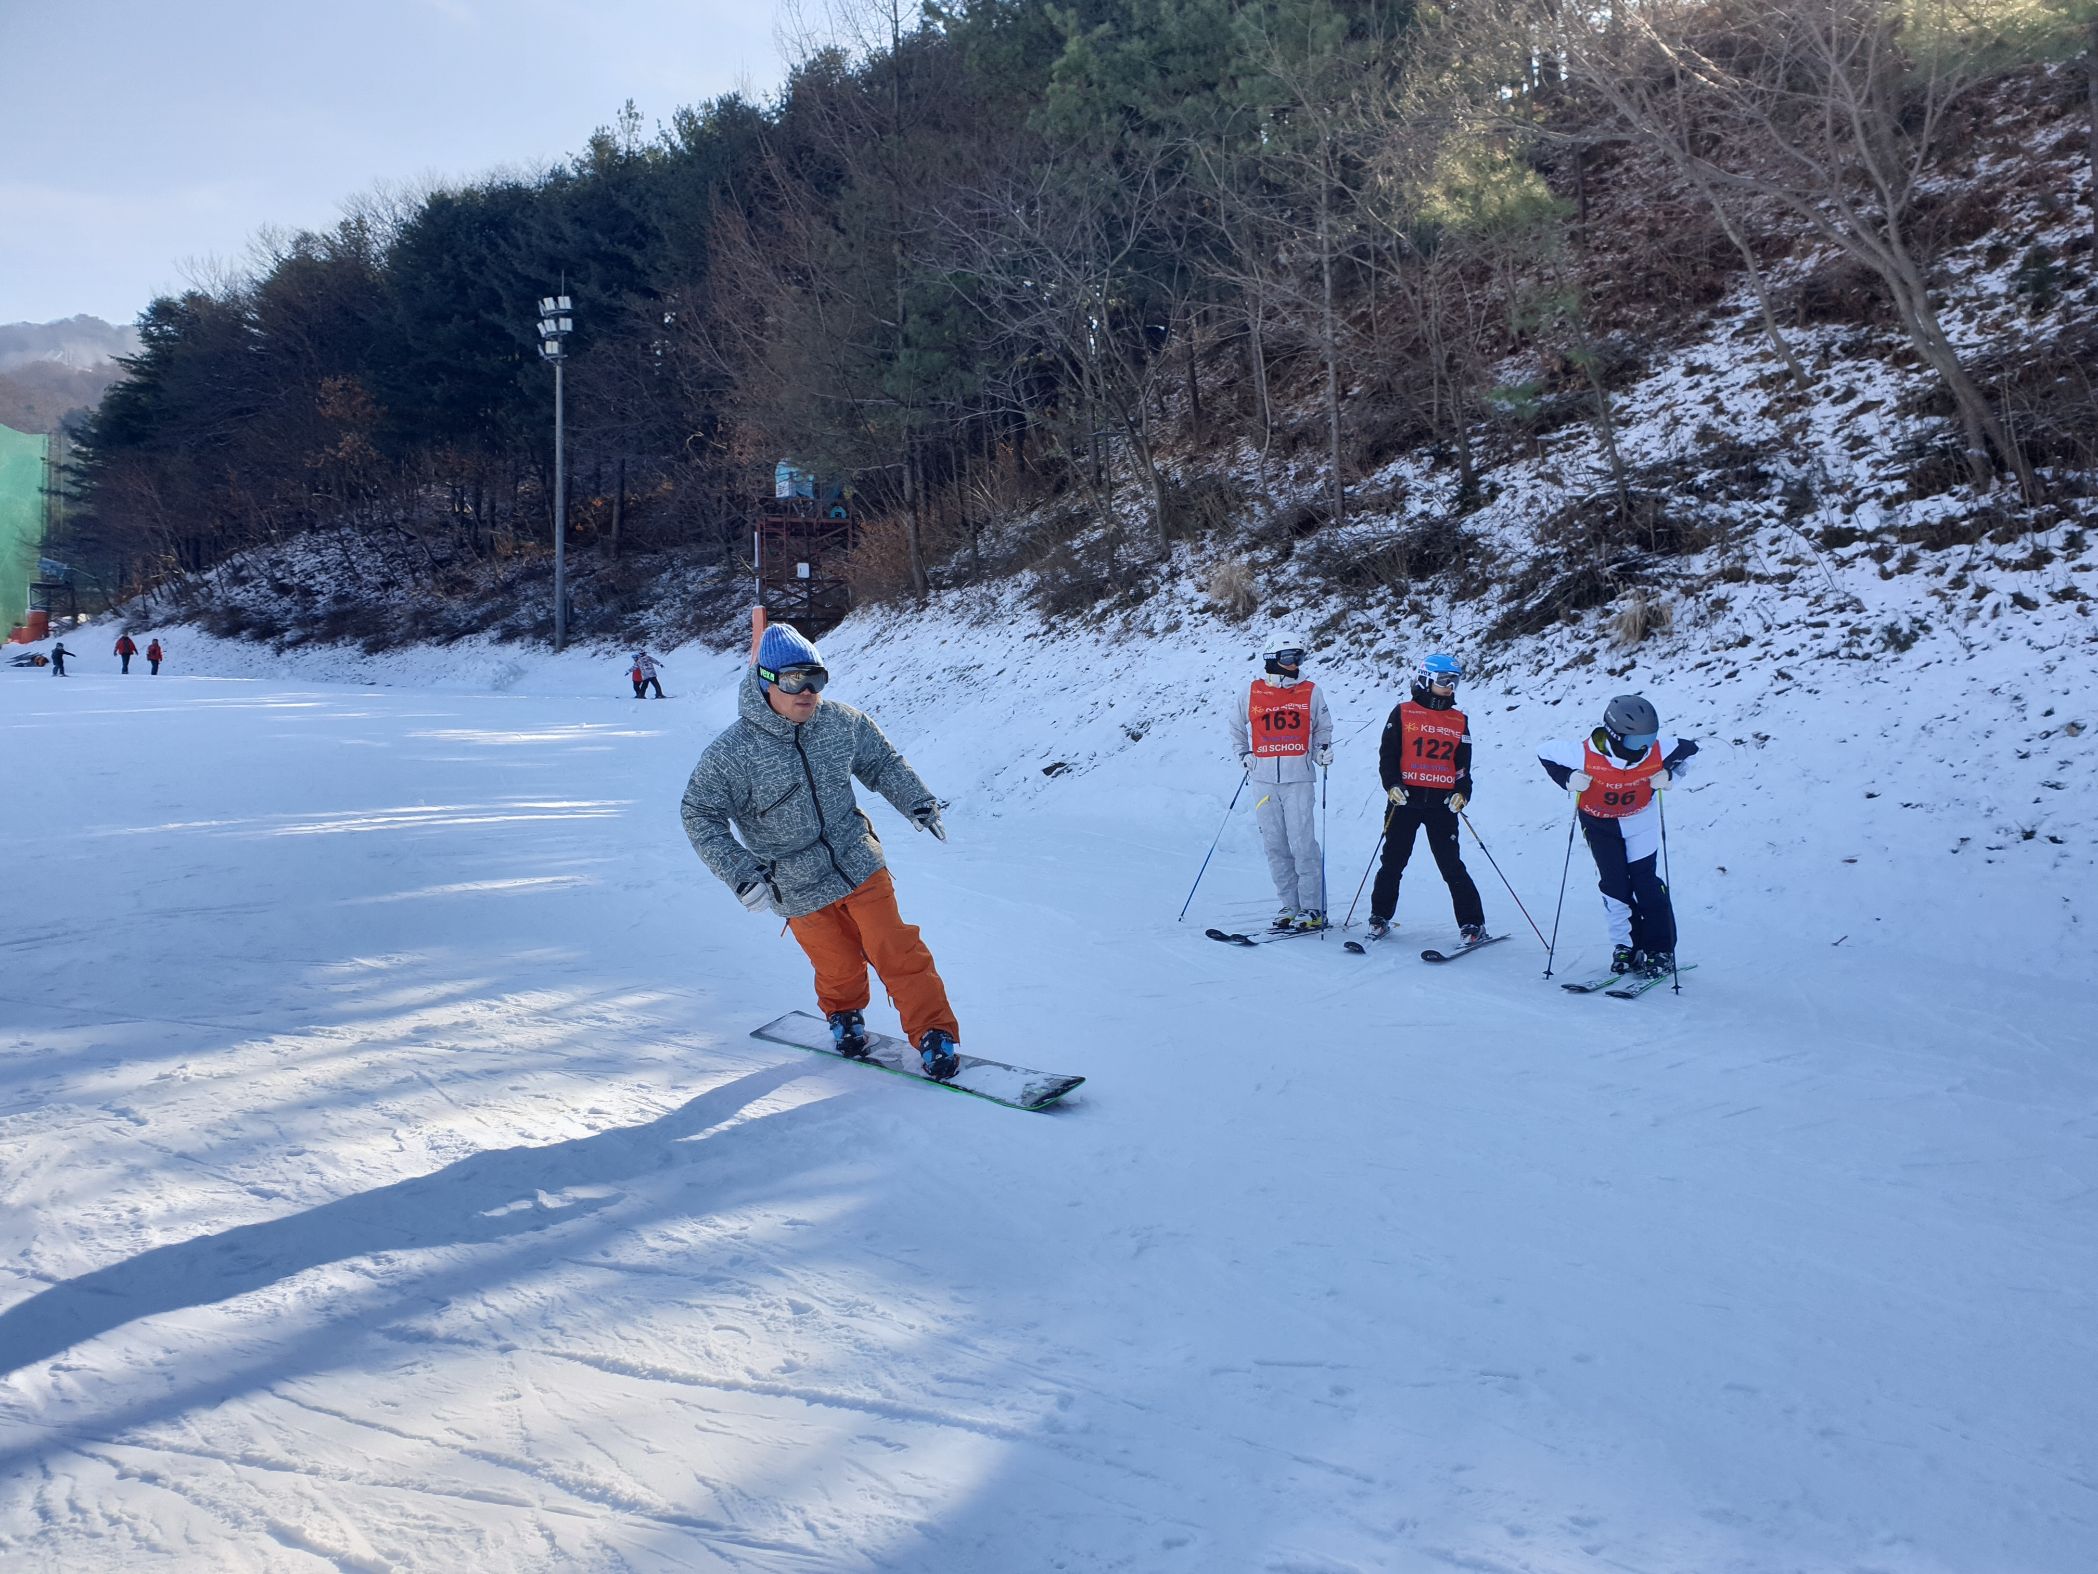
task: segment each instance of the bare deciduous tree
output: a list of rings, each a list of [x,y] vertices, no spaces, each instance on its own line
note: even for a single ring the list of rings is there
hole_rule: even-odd
[[[1955,406],[1973,484],[1984,489],[2006,468],[2030,499],[2038,484],[2017,440],[1968,369],[1940,314],[1916,226],[1918,204],[1956,107],[2002,69],[2015,0],[1656,0],[1605,8],[1541,0],[1537,21],[1575,81],[1604,100],[1644,139],[1661,148],[1693,187],[1713,197],[1762,199],[1805,222],[1814,234],[1869,269],[1884,287],[1912,347],[1944,385]]]

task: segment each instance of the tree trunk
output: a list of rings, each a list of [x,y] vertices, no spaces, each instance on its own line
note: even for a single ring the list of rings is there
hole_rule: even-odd
[[[2098,16],[2094,16],[2090,26],[2089,46],[2086,57],[2088,109],[2087,158],[2091,178],[2090,199],[2092,211],[2091,218],[2094,244],[2098,244]]]
[[[623,455],[618,462],[616,490],[610,532],[610,556],[615,561],[619,558],[626,492],[625,484],[626,460]]]
[[[1912,343],[1944,383],[1954,402],[1961,423],[1971,477],[1977,490],[1986,490],[1995,483],[1997,456],[2017,479],[2023,499],[2030,504],[2039,498],[2038,481],[2020,447],[2002,423],[1989,399],[1974,381],[1946,333],[1929,298],[1927,280],[1897,239],[1896,248],[1882,274]]]
[[[1273,433],[1273,421],[1266,362],[1263,326],[1264,306],[1256,297],[1251,304],[1248,313],[1248,351],[1262,431],[1260,450],[1260,472],[1262,483],[1266,484]]]
[[[1334,308],[1334,286],[1330,232],[1330,175],[1322,167],[1318,227],[1320,250],[1322,300],[1322,329],[1328,421],[1332,522],[1337,528],[1346,524],[1344,479],[1342,469],[1336,316]]]
[[[1185,373],[1191,420],[1198,425],[1202,418],[1194,345],[1196,314],[1191,312],[1187,321],[1187,330],[1183,338]]]

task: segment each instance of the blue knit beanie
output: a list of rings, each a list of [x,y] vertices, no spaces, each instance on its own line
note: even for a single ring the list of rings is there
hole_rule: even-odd
[[[768,624],[760,642],[757,666],[765,671],[776,672],[789,667],[808,665],[823,666],[823,660],[816,646],[790,624]],[[771,685],[761,677],[761,684],[767,688]]]

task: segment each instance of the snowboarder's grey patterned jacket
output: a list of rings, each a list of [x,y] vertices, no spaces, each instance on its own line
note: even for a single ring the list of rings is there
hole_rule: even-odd
[[[754,668],[747,672],[739,693],[739,719],[716,738],[702,754],[682,798],[681,813],[686,834],[709,868],[735,891],[762,876],[773,883],[776,910],[786,917],[803,917],[843,898],[885,865],[879,838],[852,794],[854,776],[908,816],[935,796],[870,718],[852,707],[826,699],[800,727],[772,710]]]

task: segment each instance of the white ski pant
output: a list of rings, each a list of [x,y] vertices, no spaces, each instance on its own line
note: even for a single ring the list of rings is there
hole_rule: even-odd
[[[1285,909],[1324,911],[1321,851],[1316,836],[1316,781],[1262,785],[1254,808],[1279,901]]]

